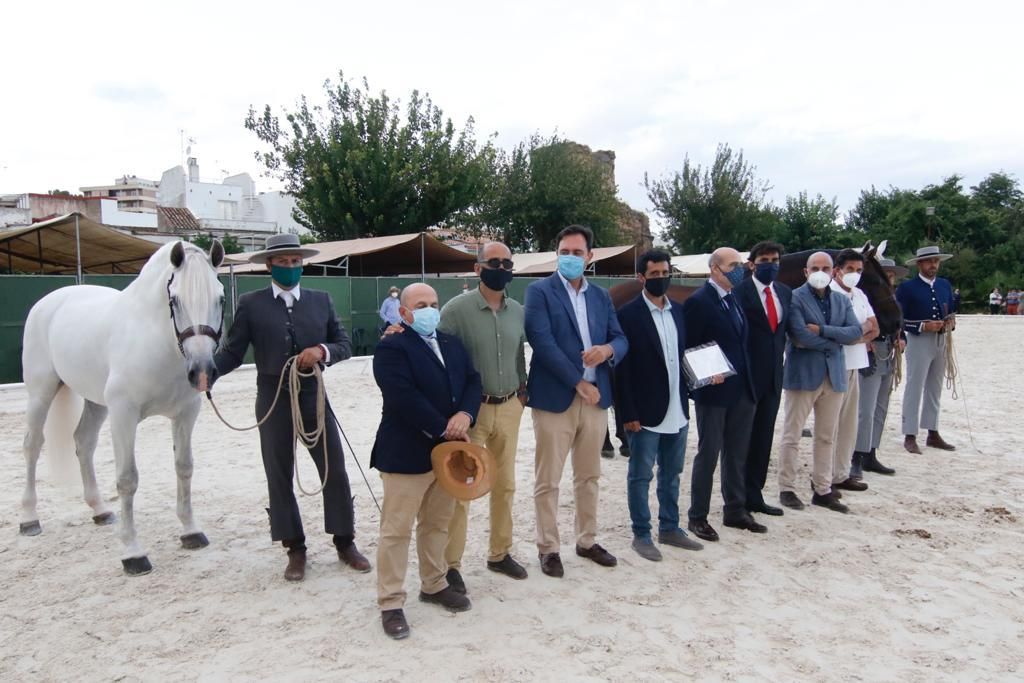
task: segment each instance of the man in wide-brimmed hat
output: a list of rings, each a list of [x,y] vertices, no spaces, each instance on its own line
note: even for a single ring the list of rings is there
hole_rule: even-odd
[[[899,286],[896,295],[904,316],[904,330],[907,334],[906,365],[906,384],[904,392],[902,424],[905,437],[904,447],[908,452],[921,454],[916,440],[917,431],[922,427],[928,430],[926,446],[947,450],[956,450],[953,446],[944,441],[938,431],[939,409],[943,379],[945,374],[947,335],[953,330],[955,323],[953,292],[948,280],[938,277],[939,264],[953,256],[941,252],[937,246],[927,246],[917,250],[915,257],[905,263],[909,266],[916,265],[919,274]]]
[[[331,297],[325,292],[299,288],[304,258],[316,255],[319,251],[301,245],[296,234],[282,234],[267,238],[265,250],[248,255],[252,263],[265,263],[273,278],[270,287],[241,295],[227,339],[215,358],[220,376],[240,366],[250,344],[254,347],[257,376],[256,416],[263,419],[272,405],[288,359],[296,355],[299,369],[307,370],[318,364],[328,366],[352,356],[350,340],[339,321]],[[288,563],[284,575],[287,581],[303,580],[306,564],[305,537],[292,483],[296,436],[294,432],[287,388],[283,388],[273,412],[259,428],[262,455],[268,484],[271,536],[288,550]],[[328,472],[323,491],[325,531],[332,535],[340,561],[358,571],[369,572],[370,564],[354,544],[354,510],[340,440],[325,396],[325,411],[328,423],[319,442],[309,451],[323,479],[325,466]],[[313,377],[303,379],[299,399],[304,430],[313,431],[317,420],[317,396]]]

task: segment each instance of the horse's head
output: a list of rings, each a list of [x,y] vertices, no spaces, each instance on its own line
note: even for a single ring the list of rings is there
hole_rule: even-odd
[[[902,314],[895,296],[895,289],[889,279],[888,274],[879,262],[879,247],[874,247],[868,242],[861,251],[865,257],[864,269],[858,286],[866,295],[874,311],[882,335],[894,335],[902,328]],[[884,250],[884,241],[880,248]]]
[[[215,271],[224,258],[224,249],[219,241],[214,241],[209,253],[191,244],[178,241],[170,251],[170,263],[173,269],[167,284],[168,306],[177,344],[186,362],[188,381],[197,391],[206,391],[216,379],[217,372],[213,357],[219,342],[223,325],[224,291]]]

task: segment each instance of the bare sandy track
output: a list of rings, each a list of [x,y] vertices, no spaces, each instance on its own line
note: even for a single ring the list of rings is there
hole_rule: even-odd
[[[228,431],[205,406],[195,433],[195,510],[212,544],[199,552],[180,549],[168,422],[155,418],[140,425],[138,442],[141,483],[136,508],[141,541],[148,546],[155,571],[146,577],[124,577],[114,527],[95,527],[79,492],[54,485],[44,465],[39,489],[42,536],[26,539],[16,533],[24,471],[22,456],[24,390],[0,387],[0,442],[6,455],[0,502],[0,680],[51,680],[669,680],[685,679],[1018,680],[1024,676],[1024,443],[1019,385],[1024,319],[963,317],[956,341],[979,454],[969,444],[963,401],[943,400],[943,435],[960,450],[911,456],[901,451],[898,392],[879,458],[899,471],[895,478],[869,477],[870,491],[846,494],[854,514],[844,516],[818,508],[764,520],[771,530],[766,537],[721,527],[718,509],[711,516],[723,539],[697,554],[666,548],[664,563],[648,563],[632,553],[625,491],[626,459],[603,462],[600,542],[621,559],[611,571],[580,559],[565,545],[566,578],[559,581],[540,574],[533,542],[533,429],[528,411],[521,428],[516,509],[516,554],[531,570],[528,581],[514,582],[486,571],[486,503],[473,506],[465,572],[474,606],[470,612],[453,616],[412,599],[405,610],[414,630],[409,640],[394,643],[382,634],[375,602],[375,574],[357,575],[340,567],[323,527],[320,501],[301,500],[312,559],[306,582],[293,586],[280,579],[285,554],[270,543],[265,514],[266,494],[256,435]],[[330,398],[365,468],[378,419],[380,398],[367,360],[352,360],[328,371]],[[223,410],[239,423],[251,422],[255,376],[241,370],[217,383],[216,395]],[[348,460],[358,516],[358,542],[374,560],[378,515],[353,462]],[[105,428],[96,457],[101,488],[111,501],[116,497],[110,437]],[[562,487],[561,530],[571,544],[571,481],[567,474]],[[312,464],[303,456],[304,482],[316,480]],[[416,596],[414,554],[406,587]],[[697,441],[691,431],[685,480]],[[368,471],[370,483],[380,497],[380,477]],[[767,491],[776,493],[774,470]],[[689,505],[687,484],[680,505]]]

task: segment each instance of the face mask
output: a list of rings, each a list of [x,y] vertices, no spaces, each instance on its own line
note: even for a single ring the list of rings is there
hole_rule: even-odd
[[[859,282],[861,278],[861,273],[854,272],[852,273],[845,273],[842,277],[842,281],[845,286],[850,289],[856,287]]]
[[[583,275],[585,264],[583,257],[572,255],[558,255],[558,271],[566,280],[574,280],[579,278]]]
[[[479,278],[487,288],[496,291],[502,291],[513,280],[513,272],[503,269],[491,269],[482,267]]]
[[[812,288],[820,290],[826,288],[830,283],[832,278],[826,271],[817,271],[810,274],[807,279]]]
[[[398,298],[398,296],[399,296],[397,292],[393,292],[389,294],[391,298]]]
[[[644,287],[646,291],[655,297],[661,297],[667,292],[671,283],[671,277],[661,277],[657,278],[645,278]]]
[[[302,273],[302,266],[292,267],[288,267],[272,265],[271,270],[272,279],[284,288],[289,288],[293,287],[299,283]]]
[[[429,336],[433,335],[440,320],[440,313],[437,308],[429,307],[428,307],[413,310],[413,321],[411,325],[412,329],[422,336]]]
[[[734,267],[731,271],[727,272],[721,271],[730,283],[732,288],[738,287],[742,282],[744,278],[744,269],[740,267]]]
[[[778,274],[780,267],[778,263],[760,263],[755,265],[755,276],[760,282],[766,285],[770,284],[774,281]]]

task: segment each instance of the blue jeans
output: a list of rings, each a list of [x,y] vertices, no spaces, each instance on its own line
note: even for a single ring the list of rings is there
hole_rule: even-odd
[[[678,503],[680,474],[684,466],[685,450],[688,429],[688,425],[675,434],[662,434],[643,429],[638,432],[627,432],[631,454],[628,467],[628,504],[635,538],[651,540],[651,514],[648,501],[650,483],[653,477],[655,462],[658,466],[657,483],[657,496],[659,504],[659,532],[673,531],[679,528],[679,507]]]

